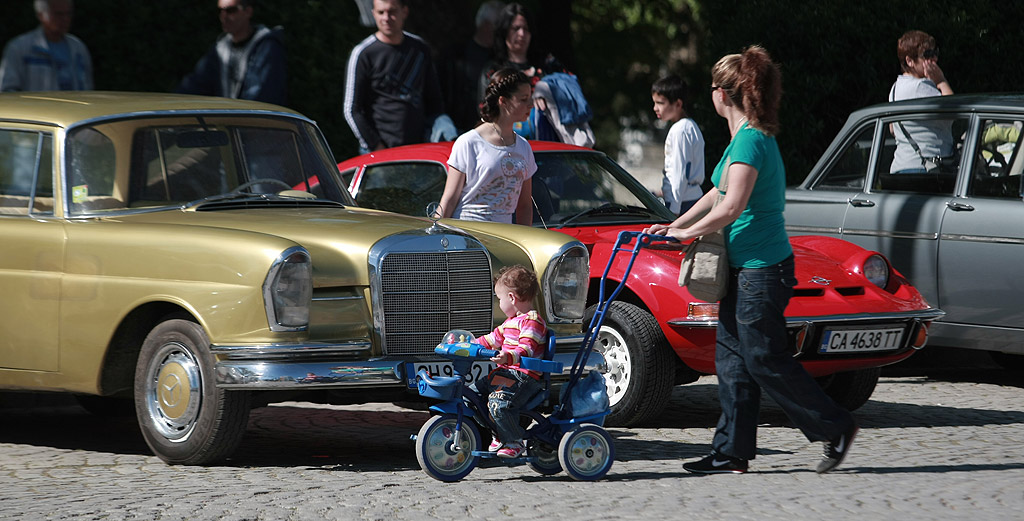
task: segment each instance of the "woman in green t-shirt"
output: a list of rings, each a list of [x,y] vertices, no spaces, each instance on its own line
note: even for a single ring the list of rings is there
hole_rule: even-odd
[[[809,440],[824,442],[825,452],[816,472],[829,472],[842,462],[858,429],[852,415],[834,402],[792,356],[786,332],[785,309],[796,285],[793,253],[784,227],[785,171],[775,136],[778,130],[778,109],[781,96],[781,71],[762,47],[750,46],[741,53],[724,56],[713,68],[711,93],[716,111],[728,124],[732,138],[711,178],[717,189],[709,191],[692,208],[669,225],[653,225],[646,232],[668,235],[683,241],[724,229],[731,270],[728,294],[720,302],[716,347],[716,369],[722,413],[712,443],[712,453],[701,460],[684,464],[686,470],[697,473],[741,473],[747,471],[749,461],[756,456],[756,431],[762,390],[774,399]],[[714,204],[720,193],[723,197],[718,204]]]

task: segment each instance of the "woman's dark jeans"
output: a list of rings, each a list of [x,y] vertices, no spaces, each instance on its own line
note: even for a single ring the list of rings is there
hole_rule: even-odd
[[[852,415],[833,401],[793,357],[787,338],[784,312],[796,285],[793,256],[777,264],[764,268],[752,269],[748,268],[732,269],[728,294],[720,303],[719,320],[716,343],[716,371],[719,382],[719,396],[722,412],[712,444],[713,451],[726,456],[750,460],[756,456],[756,434],[762,388],[781,408],[810,441],[832,441],[850,429],[854,421]]]

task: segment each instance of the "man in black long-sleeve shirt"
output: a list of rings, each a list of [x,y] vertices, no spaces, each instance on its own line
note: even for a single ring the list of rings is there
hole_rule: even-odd
[[[378,30],[364,40],[353,49],[347,66],[344,111],[346,120],[357,138],[363,152],[425,141],[426,128],[436,116],[444,112],[441,90],[428,47],[422,39],[415,35],[402,31],[409,10],[402,0],[373,0],[373,14]]]

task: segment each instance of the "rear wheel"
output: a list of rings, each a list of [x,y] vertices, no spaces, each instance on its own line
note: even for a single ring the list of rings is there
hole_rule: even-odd
[[[153,452],[164,461],[171,464],[201,465],[219,461],[229,456],[237,447],[245,433],[250,407],[249,392],[218,389],[215,384],[213,358],[208,349],[209,342],[203,329],[193,321],[172,318],[157,325],[144,340],[137,364],[134,387],[136,413],[145,440]]]
[[[665,408],[670,397],[675,377],[675,356],[656,321],[650,313],[632,304],[615,301],[610,304],[595,343],[595,350],[604,356],[607,369],[604,375],[608,389],[611,413],[605,418],[605,425],[616,426],[628,426],[640,423],[655,417]],[[585,320],[589,321],[596,310],[596,306],[590,306]]]
[[[602,427],[592,424],[583,424],[578,428],[565,434],[560,441],[558,452],[558,458],[563,468],[573,479],[588,481],[600,479],[608,472],[614,460],[614,444],[610,435]]]
[[[837,373],[819,380],[826,393],[839,405],[850,411],[858,409],[868,401],[876,386],[881,372],[881,368],[870,368],[861,370]]]
[[[532,458],[529,463],[529,467],[536,472],[542,475],[553,475],[562,471],[562,467],[559,460],[558,449],[547,444],[536,440],[532,440],[528,442],[528,449],[527,454]]]

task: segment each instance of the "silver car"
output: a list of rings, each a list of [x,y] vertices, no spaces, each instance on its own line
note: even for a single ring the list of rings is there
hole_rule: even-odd
[[[1021,368],[1024,356],[1024,306],[1020,302],[1024,281],[1017,273],[1024,258],[1024,205],[1022,190],[1021,130],[1024,125],[1024,95],[973,95],[936,97],[876,105],[855,111],[801,186],[787,190],[786,224],[791,235],[815,234],[838,237],[887,255],[895,266],[921,291],[930,304],[946,311],[946,316],[931,327],[929,344],[992,351],[996,361]]]

